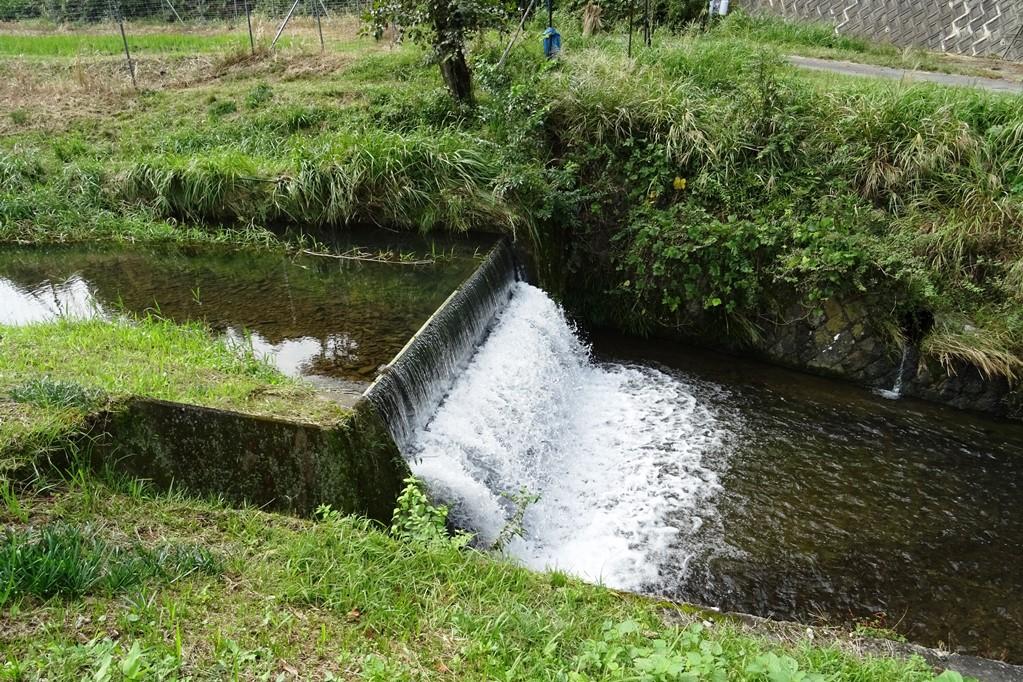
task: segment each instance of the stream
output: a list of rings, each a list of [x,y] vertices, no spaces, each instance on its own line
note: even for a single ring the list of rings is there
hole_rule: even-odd
[[[595,333],[587,344],[545,292],[519,282],[491,332],[431,420],[416,435],[406,450],[415,471],[450,506],[456,523],[477,533],[481,545],[493,543],[514,516],[522,491],[538,498],[526,508],[520,534],[504,551],[534,569],[556,569],[620,588],[782,619],[896,630],[915,642],[1018,662],[1023,658],[1023,427],[915,401],[886,399],[867,390],[762,364],[668,344]]]
[[[500,306],[483,344],[469,346],[467,363],[452,364],[455,382],[408,423],[401,445],[415,472],[450,509],[454,523],[475,533],[481,546],[505,537],[520,506],[526,504],[519,535],[503,546],[506,554],[535,569],[556,569],[611,586],[781,619],[893,629],[918,643],[1023,663],[1023,427],[910,400],[890,400],[853,386],[710,352],[605,333],[581,334],[544,291],[511,278],[490,280],[491,295],[465,298]],[[478,248],[457,249],[435,266],[410,266],[183,247],[134,249],[63,247],[0,249],[0,324],[21,324],[57,318],[154,312],[177,321],[202,320],[224,336],[246,342],[288,374],[301,376],[353,400],[480,261]]]

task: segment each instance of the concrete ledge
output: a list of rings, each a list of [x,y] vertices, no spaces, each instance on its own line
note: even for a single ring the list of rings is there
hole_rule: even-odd
[[[144,398],[133,398],[97,416],[90,431],[94,436],[90,454],[93,466],[109,466],[132,477],[147,479],[160,489],[181,488],[198,495],[222,495],[229,500],[302,515],[312,514],[319,504],[328,504],[345,514],[357,514],[388,523],[409,470],[375,409],[366,401],[358,402],[351,417],[329,428],[320,426]]]

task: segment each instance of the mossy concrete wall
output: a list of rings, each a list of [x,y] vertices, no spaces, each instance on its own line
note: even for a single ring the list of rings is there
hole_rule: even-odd
[[[397,498],[410,472],[373,405],[361,400],[349,418],[333,426],[327,427],[136,397],[99,416],[92,431],[100,435],[91,451],[94,465],[111,466],[129,476],[151,480],[159,489],[180,488],[199,495],[222,495],[228,500],[306,516],[323,503],[345,513],[358,514],[389,523]]]

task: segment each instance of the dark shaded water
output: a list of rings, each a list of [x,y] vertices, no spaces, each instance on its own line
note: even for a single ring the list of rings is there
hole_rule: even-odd
[[[728,438],[708,464],[720,472],[720,487],[701,531],[687,540],[690,557],[684,571],[670,561],[663,565],[656,590],[678,598],[781,619],[867,624],[894,629],[915,641],[1023,663],[1023,427],[910,400],[889,401],[855,387],[715,354],[597,333],[592,340],[600,356],[659,368],[684,380],[702,403],[714,410]]]
[[[167,246],[123,249],[99,247],[0,248],[0,324],[20,324],[65,315],[74,317],[152,312],[176,321],[203,320],[214,330],[240,342],[251,343],[257,354],[267,357],[286,374],[307,377],[327,388],[358,395],[375,376],[379,366],[388,363],[440,304],[475,269],[484,250],[473,245],[443,245],[445,256],[432,265],[405,265],[220,249]],[[433,245],[412,243],[419,257],[429,256]],[[389,248],[387,244],[375,244],[373,250]]]

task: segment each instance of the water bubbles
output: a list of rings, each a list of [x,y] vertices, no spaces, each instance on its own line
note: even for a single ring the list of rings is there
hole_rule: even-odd
[[[720,445],[721,431],[712,412],[697,401],[690,387],[678,378],[648,367],[594,362],[558,306],[543,291],[521,282],[487,338],[426,427],[418,429],[407,448],[415,473],[426,481],[436,496],[452,506],[452,518],[479,534],[482,543],[494,542],[512,512],[502,494],[528,490],[541,498],[529,507],[523,519],[525,535],[506,546],[506,551],[534,569],[554,568],[622,589],[656,589],[665,557],[672,555],[671,565],[684,566],[692,537],[710,511],[707,505],[720,485],[704,454]]]

